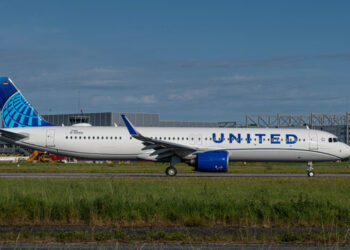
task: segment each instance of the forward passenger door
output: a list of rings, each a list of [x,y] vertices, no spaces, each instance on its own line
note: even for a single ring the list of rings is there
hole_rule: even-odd
[[[312,150],[317,150],[318,148],[318,136],[316,132],[309,132],[309,149]]]

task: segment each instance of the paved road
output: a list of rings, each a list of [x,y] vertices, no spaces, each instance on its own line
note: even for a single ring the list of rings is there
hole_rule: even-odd
[[[167,177],[162,173],[0,173],[0,178],[86,178],[107,177],[112,178],[135,177]],[[180,177],[184,177],[188,178],[195,177],[210,177],[233,178],[242,178],[255,177],[259,178],[276,177],[274,178],[283,177],[302,178],[307,177],[306,173],[304,174],[273,173],[216,173],[180,173],[174,178]],[[350,177],[350,174],[317,174],[316,172],[316,177],[313,178],[322,177]],[[173,178],[172,176],[168,178]]]

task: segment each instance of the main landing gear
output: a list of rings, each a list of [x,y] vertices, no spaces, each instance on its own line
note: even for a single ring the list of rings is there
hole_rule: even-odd
[[[172,156],[170,163],[170,165],[166,170],[165,172],[167,176],[176,176],[177,172],[176,168],[174,166],[179,163],[181,162],[181,158],[180,158],[177,156]]]
[[[171,166],[167,168],[165,172],[167,176],[175,176],[177,173],[177,171],[175,167]]]
[[[307,172],[308,177],[314,177],[315,175],[315,173],[313,171],[313,166],[312,168],[313,163],[312,162],[308,162],[307,164],[308,170],[308,174]]]

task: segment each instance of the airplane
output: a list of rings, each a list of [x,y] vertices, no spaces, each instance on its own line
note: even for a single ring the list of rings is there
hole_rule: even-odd
[[[324,161],[337,161],[350,157],[350,146],[339,141],[336,136],[328,132],[303,128],[296,129],[264,128],[205,128],[163,127],[135,127],[125,115],[121,115],[126,127],[96,127],[89,124],[77,124],[70,126],[55,126],[44,120],[25,98],[9,77],[0,77],[0,98],[1,118],[3,126],[0,130],[0,140],[23,147],[46,152],[57,155],[96,160],[143,160],[161,162],[167,162],[171,165],[165,169],[166,176],[175,176],[177,172],[175,165],[182,162],[194,167],[196,171],[221,172],[226,172],[229,161],[264,162],[270,161],[287,162],[307,162],[307,176],[314,177],[313,162]]]

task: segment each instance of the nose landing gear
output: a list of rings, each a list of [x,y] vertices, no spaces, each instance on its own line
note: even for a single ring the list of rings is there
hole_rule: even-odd
[[[312,168],[313,163],[312,162],[308,162],[307,164],[308,170],[308,174],[307,172],[308,177],[314,177],[315,175],[314,171],[313,170],[313,166]]]

